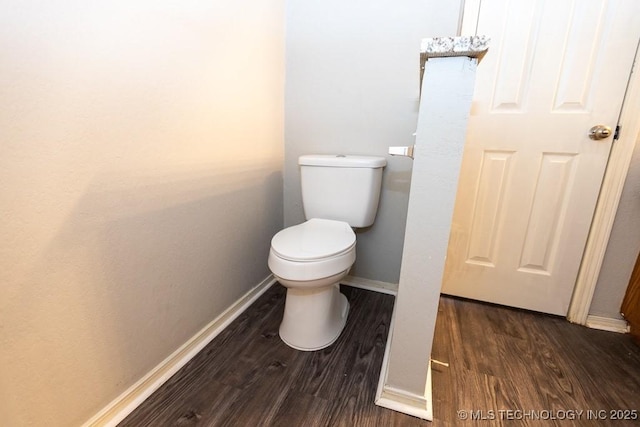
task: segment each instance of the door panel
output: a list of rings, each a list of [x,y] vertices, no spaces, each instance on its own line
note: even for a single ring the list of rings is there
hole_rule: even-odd
[[[590,140],[586,133],[593,125],[604,124],[614,128],[617,122],[640,34],[640,3],[632,0],[535,0],[531,1],[481,0],[476,33],[491,36],[491,47],[479,66],[455,208],[443,288],[444,293],[566,316],[613,139]]]

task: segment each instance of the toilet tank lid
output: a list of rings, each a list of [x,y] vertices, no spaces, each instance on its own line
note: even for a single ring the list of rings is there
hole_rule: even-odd
[[[386,166],[386,160],[384,157],[372,156],[348,155],[334,154],[332,155],[304,155],[299,157],[298,164],[308,166],[348,167],[351,168],[381,168]]]

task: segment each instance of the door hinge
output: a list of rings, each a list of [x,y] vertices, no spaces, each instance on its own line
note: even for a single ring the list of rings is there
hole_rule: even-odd
[[[620,129],[621,131],[620,125],[617,125],[614,132],[613,140],[618,140],[620,136]]]

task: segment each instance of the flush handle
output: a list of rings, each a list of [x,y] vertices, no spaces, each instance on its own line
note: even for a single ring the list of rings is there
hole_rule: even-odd
[[[588,135],[590,139],[595,140],[600,140],[608,138],[612,135],[612,131],[611,127],[603,125],[597,125],[592,127],[589,131]]]
[[[396,156],[404,156],[409,157],[413,159],[414,153],[414,147],[413,145],[411,146],[399,146],[389,147],[388,153],[391,155]]]

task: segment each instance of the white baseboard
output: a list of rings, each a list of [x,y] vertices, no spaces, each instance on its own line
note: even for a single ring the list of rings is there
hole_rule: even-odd
[[[379,396],[376,397],[375,404],[382,407],[407,414],[412,416],[430,421],[433,421],[431,375],[431,369],[429,366],[427,377],[427,383],[425,395],[419,395],[385,385],[382,389]]]
[[[387,385],[386,383],[388,367],[388,358],[390,350],[396,309],[396,304],[394,307],[389,328],[389,335],[387,339],[375,400],[375,404],[379,406],[430,421],[433,420],[433,409],[431,366],[429,366],[427,376],[427,382],[424,395],[419,395]]]
[[[610,318],[592,315],[587,315],[586,326],[590,328],[613,332],[622,333],[629,333],[629,325],[625,320],[621,319]]]
[[[128,415],[173,375],[188,362],[268,289],[277,281],[270,275],[259,284],[245,294],[226,310],[181,346],[177,350],[124,392],[97,414],[85,423],[82,427],[105,426],[115,426]]]
[[[363,289],[387,294],[392,295],[397,295],[398,285],[397,283],[391,283],[373,280],[350,275],[339,282],[342,284]]]

